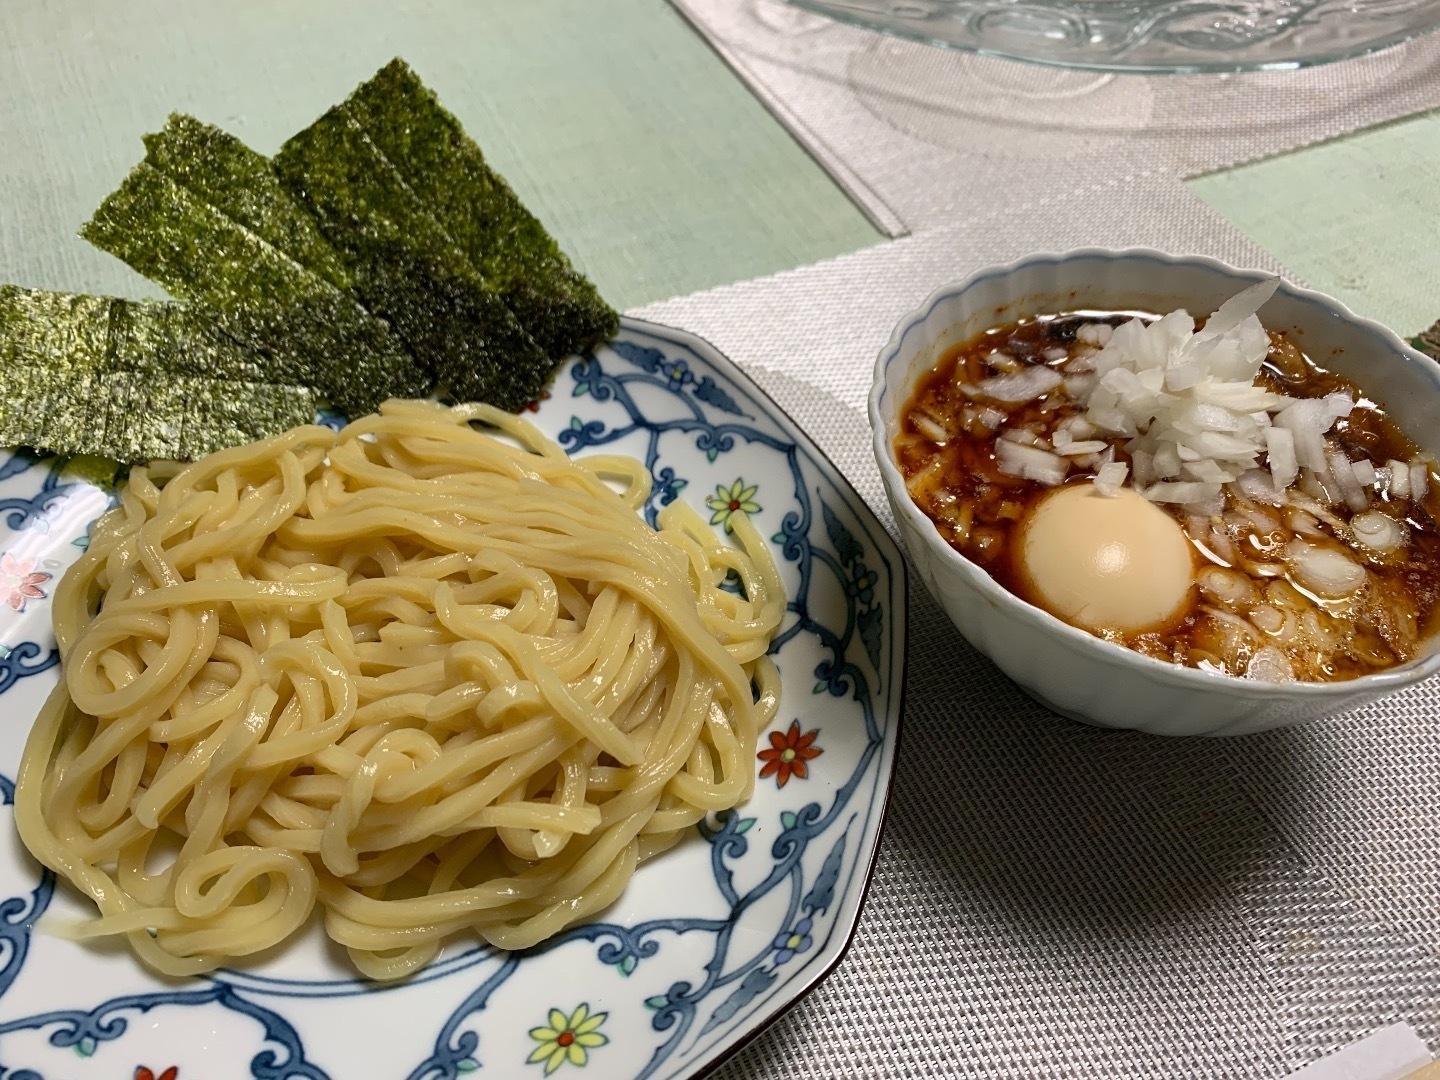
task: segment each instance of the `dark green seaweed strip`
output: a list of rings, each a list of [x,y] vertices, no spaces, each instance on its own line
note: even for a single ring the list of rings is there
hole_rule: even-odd
[[[331,110],[285,143],[273,162],[277,175],[310,209],[331,244],[345,256],[358,298],[370,311],[387,319],[419,360],[428,365],[449,395],[517,410],[538,395],[554,367],[505,305],[445,234],[342,106]]]
[[[187,376],[161,383],[145,372],[71,372],[66,375],[31,367],[0,368],[0,394],[8,400],[26,399],[24,410],[0,410],[0,444],[24,446],[65,455],[90,454],[132,464],[157,459],[194,459],[215,451],[261,439],[314,420],[317,399],[308,388]]]
[[[163,376],[189,375],[247,382],[286,384],[286,369],[266,354],[242,346],[207,317],[187,305],[144,301],[116,300],[111,303],[107,371],[148,371]]]
[[[309,388],[186,376],[159,383],[146,373],[114,372],[96,376],[90,393],[108,405],[102,424],[93,425],[91,432],[105,431],[105,440],[85,431],[76,445],[61,447],[51,442],[44,447],[59,452],[101,454],[129,464],[163,458],[192,460],[225,448],[246,444],[315,420],[316,398]]]
[[[87,423],[91,405],[85,398],[72,395],[68,389],[102,370],[106,362],[110,301],[104,298],[0,286],[0,373],[6,377],[0,403],[0,443],[44,448],[42,439],[49,429],[69,430],[82,428]]]
[[[589,349],[615,335],[619,316],[605,303],[591,283],[576,271],[553,239],[498,174],[488,166],[479,147],[403,61],[397,58],[354,92],[344,106],[452,238],[553,360]]]
[[[187,459],[270,435],[314,420],[317,398],[308,387],[275,384],[237,376],[248,370],[262,372],[266,361],[240,348],[202,318],[178,305],[130,301],[0,286],[0,443],[68,454],[93,454],[131,463],[158,457]]]
[[[239,342],[267,354],[281,383],[314,387],[341,410],[355,416],[372,411],[388,396],[414,397],[428,392],[430,380],[384,323],[361,308],[352,297],[311,272],[144,161],[101,206],[80,234],[181,298],[204,308],[220,328]]]
[[[352,284],[338,255],[329,247],[312,217],[277,179],[268,159],[227,132],[185,114],[172,114],[161,132],[145,135],[146,162],[189,190],[194,195],[308,269],[343,290]]]

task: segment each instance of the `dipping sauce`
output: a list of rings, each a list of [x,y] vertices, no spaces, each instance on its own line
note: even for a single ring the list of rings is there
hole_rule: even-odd
[[[950,544],[1014,594],[1102,638],[1169,662],[1267,681],[1336,681],[1371,673],[1415,658],[1440,606],[1440,543],[1432,457],[1419,449],[1361,389],[1316,364],[1281,332],[1265,332],[1254,312],[1270,294],[1258,285],[1227,303],[1198,329],[1186,313],[1068,311],[999,326],[949,349],[919,381],[902,414],[894,449],[911,496]]]

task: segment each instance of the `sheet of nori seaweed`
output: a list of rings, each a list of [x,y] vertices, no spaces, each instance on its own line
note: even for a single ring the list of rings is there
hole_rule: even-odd
[[[95,404],[86,394],[86,380],[104,369],[106,363],[110,308],[109,299],[0,286],[0,443],[50,450],[51,432],[58,432],[71,441],[82,437]]]
[[[104,454],[129,464],[163,458],[191,460],[221,449],[243,445],[315,420],[316,399],[310,388],[183,375],[159,382],[148,373],[112,372],[98,376],[91,392],[109,405],[102,425],[112,441],[105,446],[80,446],[80,452]]]
[[[446,392],[454,398],[486,401],[516,411],[538,395],[554,367],[503,302],[444,233],[386,159],[340,106],[333,109],[286,142],[273,161],[276,174],[311,210],[328,240],[344,257],[359,299],[370,312],[386,318],[420,361],[427,364]]]
[[[287,383],[287,368],[264,353],[240,345],[208,317],[186,304],[114,299],[110,303],[109,353],[107,371],[133,370],[153,372],[162,375],[188,375],[281,385]]]
[[[296,201],[274,173],[270,160],[227,132],[185,114],[171,114],[161,132],[144,135],[145,161],[235,222],[250,230],[275,248],[340,289],[349,288],[352,283],[341,260],[325,240],[309,212]]]
[[[178,306],[0,286],[0,442],[64,454],[93,454],[129,463],[158,458],[190,458],[271,435],[314,419],[317,400],[310,388],[251,380],[249,373],[263,374],[265,359],[251,357],[204,319]]]
[[[387,396],[412,397],[429,392],[430,379],[384,322],[364,310],[351,296],[312,272],[148,163],[142,161],[105,201],[80,234],[174,294],[205,309],[221,329],[241,343],[268,355],[281,382],[314,387],[349,416],[372,412]]]
[[[591,283],[576,271],[553,239],[499,175],[488,166],[479,147],[406,64],[398,57],[355,91],[344,106],[430,212],[553,360],[588,350],[615,335],[619,315],[605,303]]]

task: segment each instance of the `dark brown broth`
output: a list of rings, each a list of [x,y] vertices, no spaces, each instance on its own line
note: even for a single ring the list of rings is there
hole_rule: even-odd
[[[1061,420],[1084,411],[1060,390],[1015,407],[975,400],[961,388],[995,374],[985,358],[1000,348],[1024,365],[1064,366],[1070,359],[1046,360],[1046,350],[1074,347],[1078,328],[1087,323],[1118,325],[1133,317],[1154,319],[1151,313],[1070,311],[996,327],[947,350],[933,369],[921,376],[903,412],[894,450],[907,483],[939,458],[938,471],[914,498],[950,545],[983,568],[1006,589],[1034,604],[1038,600],[1017,555],[1021,530],[1036,502],[1052,489],[1037,482],[1001,473],[995,455],[996,432],[963,421],[966,410],[989,405],[1008,414],[998,430],[1025,426],[1043,436]],[[1331,431],[1351,460],[1368,459],[1378,467],[1393,459],[1409,462],[1420,450],[1357,386],[1316,364],[1281,333],[1271,332],[1271,350],[1260,375],[1267,388],[1290,397],[1321,397],[1336,390],[1353,394],[1358,406]],[[1406,612],[1423,634],[1434,630],[1440,601],[1440,532],[1436,526],[1437,494],[1433,481],[1421,503],[1390,499],[1385,493],[1371,506],[1405,522],[1411,534],[1403,558],[1368,562],[1367,569],[1379,580],[1375,591]],[[1412,658],[1414,645],[1390,630],[1386,615],[1336,613],[1323,603],[1319,620],[1341,638],[1352,635],[1358,644],[1316,659],[1299,678],[1345,680]],[[1188,610],[1163,630],[1133,635],[1107,630],[1098,635],[1149,655],[1177,663],[1241,673],[1240,658],[1217,656],[1211,638],[1215,635],[1197,594]],[[954,434],[940,446],[915,423],[923,414],[938,420]],[[1073,466],[1064,484],[1091,482],[1097,468]],[[1255,560],[1273,555],[1264,536],[1247,537]],[[1197,573],[1210,560],[1226,566],[1192,536],[1197,552]],[[1128,462],[1121,437],[1108,439],[1118,461]],[[1172,504],[1158,504],[1186,527],[1186,511]],[[1329,509],[1344,522],[1352,515],[1343,504]]]

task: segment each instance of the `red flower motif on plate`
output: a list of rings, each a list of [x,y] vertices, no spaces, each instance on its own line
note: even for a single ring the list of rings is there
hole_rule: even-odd
[[[784,734],[773,730],[769,735],[770,747],[758,752],[757,757],[765,763],[758,776],[762,779],[775,775],[778,788],[783,788],[793,776],[803,780],[808,777],[808,761],[821,755],[824,751],[813,744],[819,733],[818,728],[802,734],[799,722],[795,720]]]

